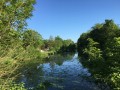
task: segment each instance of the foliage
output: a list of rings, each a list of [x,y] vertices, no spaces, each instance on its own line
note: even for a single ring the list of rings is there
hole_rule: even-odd
[[[22,31],[23,31],[25,26],[27,25],[26,20],[32,16],[33,6],[35,4],[35,0],[1,0],[0,3],[0,89],[5,90],[25,90],[23,84],[17,84],[13,83],[14,80],[19,73],[18,74],[18,69],[20,69],[20,65],[23,60],[32,60],[34,58],[38,58],[38,51],[35,49],[31,49],[34,50],[34,55],[32,55],[30,51],[24,49],[22,45],[23,45],[22,37]],[[39,58],[41,58],[40,53],[39,51]],[[28,58],[31,57],[33,58]],[[28,39],[27,37],[26,39]]]
[[[76,50],[76,46],[74,42],[70,39],[64,40],[58,36],[57,35],[54,39],[51,35],[50,38],[48,40],[44,40],[44,46],[43,44],[42,48],[47,49],[50,51],[57,52],[57,53],[68,52],[75,52]]]
[[[20,75],[25,71],[23,70],[29,69],[35,65],[34,68],[35,66],[34,70],[34,72],[37,65],[38,67],[39,63],[42,63],[43,58],[47,57],[47,55],[44,55],[46,54],[40,52],[40,51],[33,47],[28,47],[25,49],[21,46],[17,46],[13,48],[8,50],[8,51],[4,53],[7,53],[3,55],[5,56],[1,55],[3,56],[0,56],[0,85],[2,89],[3,90],[24,90],[22,86],[20,86],[22,85],[18,83],[18,84],[12,82],[15,82],[17,77],[19,77],[19,75]],[[4,49],[2,50],[1,48],[0,52],[1,50],[4,51]],[[38,75],[37,73],[36,75]],[[13,89],[10,89],[11,88]]]
[[[26,19],[30,18],[30,16],[32,16],[33,5],[35,4],[35,0],[1,0],[0,3],[0,45],[8,47],[10,45],[20,40],[17,40],[21,37],[20,36],[21,33],[20,33],[25,25],[26,25]]]
[[[41,48],[43,42],[42,37],[38,32],[31,30],[26,30],[28,31],[24,31],[23,36],[23,47],[27,48],[26,47],[28,46],[32,46],[36,48],[38,47]]]
[[[83,50],[83,52],[87,57],[86,58],[90,60],[88,61],[93,60],[101,60],[102,59],[102,55],[101,52],[102,52],[99,48],[95,47],[99,44],[96,42],[92,40],[94,39],[89,38],[87,39],[88,43],[87,47]]]
[[[86,48],[88,43],[87,40],[89,37],[89,33],[83,33],[80,37],[77,42],[77,47],[78,55],[83,55],[83,50]]]
[[[28,90],[26,89],[25,89],[24,84],[25,83],[19,83],[21,84],[12,83],[11,81],[10,85],[0,86],[0,89],[2,90]]]
[[[65,40],[63,41],[63,45],[60,49],[59,52],[75,52],[76,50],[76,46],[74,42],[70,39]]]
[[[120,64],[119,66],[120,60],[120,30],[119,26],[115,24],[113,20],[105,20],[105,23],[100,24],[96,24],[96,25],[92,27],[91,31],[86,33],[83,33],[78,40],[77,44],[77,48],[79,56],[85,59],[81,61],[83,62],[83,64],[90,69],[90,70],[93,74],[93,76],[97,79],[101,80],[108,84],[113,89],[120,89],[120,81],[119,77],[120,71]]]

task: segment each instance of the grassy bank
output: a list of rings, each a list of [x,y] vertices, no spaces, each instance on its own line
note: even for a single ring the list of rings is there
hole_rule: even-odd
[[[48,57],[48,52],[42,52],[42,53],[38,50],[32,47],[28,47],[25,49],[20,46],[17,46],[17,47],[10,49],[6,50],[6,51],[2,49],[0,51],[1,52],[0,59],[0,89],[3,90],[25,90],[24,85],[23,83],[17,84],[15,82],[16,78],[20,76],[22,73],[22,72],[24,69],[32,67],[34,65],[42,63],[44,58]]]

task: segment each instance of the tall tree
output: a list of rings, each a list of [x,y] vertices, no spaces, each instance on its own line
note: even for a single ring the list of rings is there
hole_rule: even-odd
[[[26,19],[30,18],[32,15],[32,10],[34,9],[33,6],[35,4],[35,0],[1,0],[0,3],[0,44],[4,46],[6,45],[6,46],[12,43],[7,43],[10,42],[16,39],[16,38],[20,38],[19,37],[20,32],[26,24]]]
[[[100,78],[102,82],[102,80],[106,83],[110,84],[111,87],[115,89],[119,89],[120,87],[120,74],[119,76],[120,68],[120,35],[120,29],[118,25],[113,22],[115,21],[111,20],[105,20],[105,22],[101,24],[96,24],[89,33],[82,34],[78,40],[77,44],[78,52],[79,56],[86,59],[87,60],[83,60],[84,65],[89,68],[91,72],[96,79]]]

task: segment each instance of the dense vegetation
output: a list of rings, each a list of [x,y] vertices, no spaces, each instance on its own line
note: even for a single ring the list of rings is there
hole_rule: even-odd
[[[104,82],[109,85],[110,85],[111,88],[116,89],[120,89],[120,27],[116,24],[115,24],[113,20],[105,20],[105,22],[100,24],[96,24],[96,25],[92,27],[90,31],[86,33],[83,33],[78,40],[77,44],[77,48],[79,56],[80,57],[83,59],[81,60],[85,66],[89,68],[93,75],[96,79],[97,80]]]
[[[22,69],[28,66],[36,65],[38,61],[42,62],[43,58],[47,57],[48,55],[56,53],[71,52],[75,52],[76,50],[76,44],[71,40],[70,39],[64,40],[58,36],[54,37],[50,36],[50,38],[45,40],[42,37],[37,31],[31,29],[27,29],[27,25],[26,20],[30,18],[32,16],[32,12],[34,9],[33,5],[35,4],[35,0],[1,0],[0,3],[0,89],[3,90],[25,90],[24,84],[20,83],[21,84],[17,84],[14,82],[16,79],[21,73]],[[105,23],[100,24],[96,24],[89,32],[85,33],[82,34],[78,40],[77,45],[78,54],[82,59],[83,64],[93,73],[93,75],[97,80],[102,81],[111,86],[111,88],[118,89],[120,89],[120,27],[111,20],[105,20]]]
[[[76,50],[76,44],[70,39],[64,40],[58,36],[57,35],[54,39],[51,35],[50,38],[48,40],[44,40],[44,45],[43,43],[42,49],[48,49],[50,51],[58,53],[67,52],[75,52]]]
[[[0,3],[0,89],[3,90],[23,90],[25,89],[23,84],[16,84],[14,81],[18,75],[19,76],[21,74],[22,68],[27,66],[29,62],[36,63],[37,61],[41,61],[50,53],[56,53],[61,52],[72,51],[74,52],[76,46],[72,40],[64,40],[62,39],[58,36],[54,38],[51,37],[50,39],[46,40],[44,40],[40,34],[34,30],[28,29],[26,27],[27,25],[26,20],[30,18],[32,16],[32,12],[34,9],[33,5],[35,4],[35,0],[1,0]]]

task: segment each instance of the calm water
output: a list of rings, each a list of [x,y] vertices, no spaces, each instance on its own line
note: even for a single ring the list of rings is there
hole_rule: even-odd
[[[40,64],[39,63],[34,65],[29,68],[25,69],[23,75],[21,77],[20,81],[25,83],[25,85],[29,90],[31,89],[35,89],[35,87],[39,87],[41,84],[42,83],[47,87],[46,90],[101,90],[95,83],[93,79],[91,79],[91,74],[88,70],[88,69],[83,67],[81,63],[77,57],[77,54],[66,54],[62,55],[58,54],[58,55],[51,56],[50,58],[46,59],[44,63]]]

